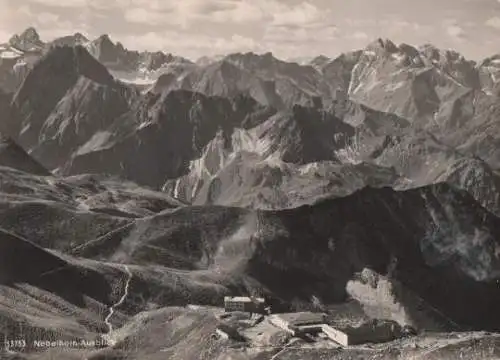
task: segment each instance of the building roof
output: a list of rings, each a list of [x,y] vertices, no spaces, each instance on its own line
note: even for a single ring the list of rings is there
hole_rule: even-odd
[[[239,296],[232,297],[230,296],[226,296],[225,298],[224,296],[224,301],[243,302],[254,302],[263,303],[266,301],[262,298],[254,298]]]
[[[378,332],[388,331],[386,332],[393,331],[394,327],[400,326],[396,322],[388,320],[382,320],[375,319],[361,323],[356,326],[348,325],[335,327],[339,330],[349,335],[372,334]]]
[[[286,322],[290,325],[294,325],[299,326],[297,325],[306,324],[317,323],[319,324],[324,322],[325,318],[325,314],[321,313],[305,312],[298,312],[296,313],[290,313],[276,314],[279,318]]]

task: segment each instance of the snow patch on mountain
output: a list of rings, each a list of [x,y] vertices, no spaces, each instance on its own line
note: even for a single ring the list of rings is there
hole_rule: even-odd
[[[76,155],[82,155],[89,152],[96,151],[109,141],[109,139],[113,137],[113,133],[112,133],[108,131],[100,131],[96,133],[95,133],[90,140],[83,145],[76,151]]]
[[[253,153],[257,154],[261,156],[265,156],[269,151],[273,143],[267,138],[262,138],[258,136],[258,129],[244,130],[246,129],[237,128],[233,133],[232,138],[232,142],[233,148],[237,151],[244,151]]]
[[[23,55],[23,53],[14,49],[9,49],[3,48],[5,49],[0,48],[0,58],[7,59],[13,59],[18,58]]]

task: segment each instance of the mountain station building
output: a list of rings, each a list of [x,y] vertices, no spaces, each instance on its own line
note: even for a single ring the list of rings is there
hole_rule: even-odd
[[[265,313],[265,298],[236,296],[237,297],[225,296],[224,299],[224,307],[226,312],[234,312],[241,311],[239,312],[261,313]]]

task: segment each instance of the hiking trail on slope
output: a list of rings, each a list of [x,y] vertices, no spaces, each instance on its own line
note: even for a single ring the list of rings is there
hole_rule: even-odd
[[[126,279],[123,293],[121,297],[117,302],[110,306],[109,312],[104,321],[108,329],[108,331],[104,336],[110,346],[114,346],[115,342],[111,337],[113,330],[113,326],[110,320],[114,313],[116,308],[124,303],[129,293],[129,286],[133,275],[128,266],[123,264],[123,267],[127,275],[127,279]]]

